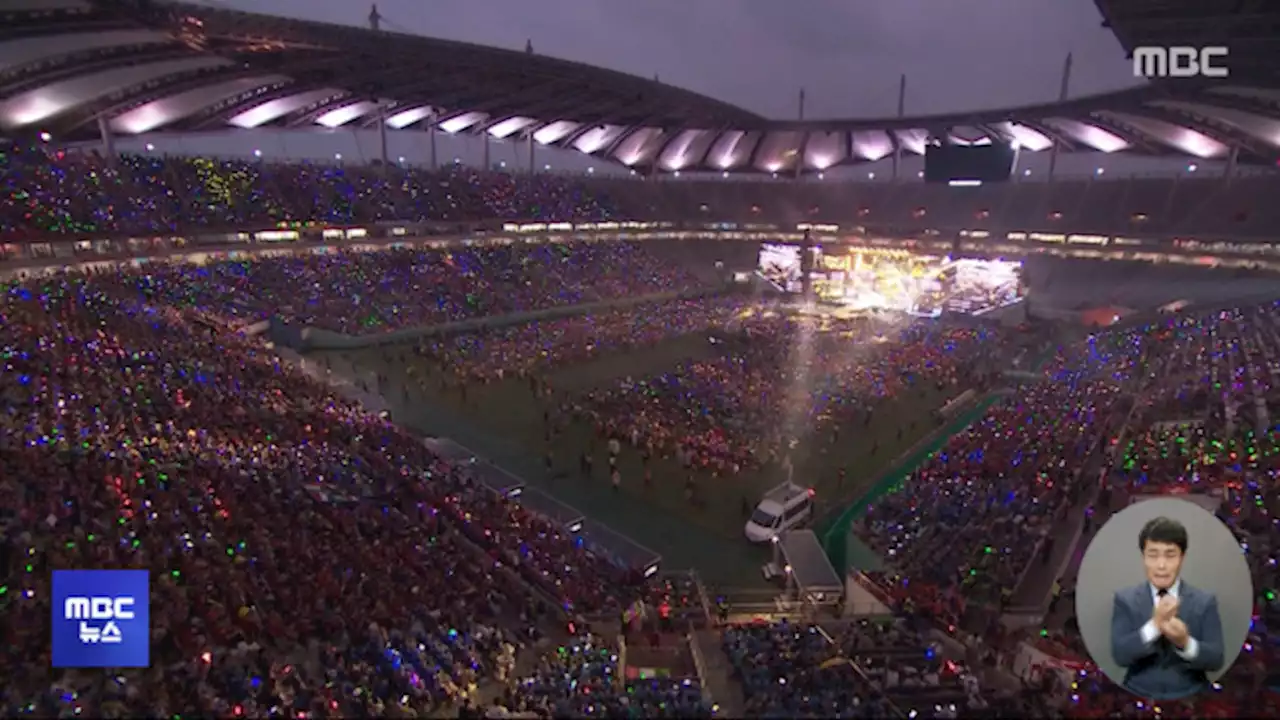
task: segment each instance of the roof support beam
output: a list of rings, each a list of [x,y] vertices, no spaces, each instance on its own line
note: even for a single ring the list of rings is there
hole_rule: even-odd
[[[1280,92],[1277,92],[1274,100],[1261,97],[1249,97],[1242,95],[1222,93],[1205,92],[1189,98],[1185,96],[1180,97],[1175,94],[1171,94],[1164,99],[1174,101],[1183,100],[1265,117],[1275,118],[1280,115]]]
[[[1160,148],[1164,147],[1163,143],[1157,143],[1148,135],[1140,129],[1126,125],[1122,125],[1119,121],[1113,121],[1091,115],[1087,118],[1081,118],[1080,122],[1097,127],[1125,141],[1132,148],[1136,148],[1149,155],[1157,155],[1161,154]]]
[[[1015,118],[1011,121],[1035,131],[1050,139],[1059,150],[1074,151],[1078,149],[1077,143],[1063,132],[1043,121],[1024,118]]]
[[[710,134],[711,138],[706,144],[704,149],[698,156],[695,163],[691,163],[690,167],[697,168],[707,168],[712,150],[723,136],[732,129],[726,125],[722,125],[716,129],[704,131]]]
[[[632,125],[623,130],[607,147],[597,151],[594,155],[610,161],[618,162],[615,156],[617,152],[626,141],[637,133],[643,131],[645,127],[637,125]]]
[[[279,97],[282,90],[292,88],[297,92],[297,84],[290,80],[252,89],[212,104],[179,123],[177,127],[196,132],[211,130],[215,132],[225,130],[225,123],[217,124],[219,118],[227,117],[226,112],[228,108],[248,106],[251,101],[259,101],[263,98]]]
[[[232,66],[207,70],[195,71],[165,78],[162,84],[155,86],[147,84],[132,87],[114,100],[106,99],[79,106],[54,123],[52,132],[58,136],[64,136],[91,125],[99,118],[111,119],[141,105],[171,97],[190,91],[231,81],[263,75],[261,71],[240,66]],[[175,124],[183,122],[179,119]]]
[[[336,87],[332,88],[335,92],[317,101],[301,107],[294,111],[287,113],[279,119],[271,122],[282,124],[284,128],[290,129],[313,126],[317,118],[333,109],[340,108],[360,101],[360,96],[354,93]]]
[[[611,125],[624,124],[628,126],[627,133],[631,132],[632,128],[651,127],[652,123],[647,125],[643,122],[634,122],[624,123],[629,114],[621,111],[633,107],[631,103],[621,100],[617,100],[601,107],[595,112],[585,118],[579,115],[576,121],[583,123],[572,132],[554,144],[561,147],[568,147],[580,137],[591,129],[603,125]],[[582,102],[580,95],[574,102],[574,106],[580,106]]]
[[[346,106],[364,101],[372,101],[374,98],[366,98],[351,92],[345,92],[320,102],[320,104],[302,108],[295,113],[291,113],[289,118],[286,122],[286,128],[308,127],[315,124],[317,119],[329,112]]]
[[[761,151],[767,143],[768,139],[768,132],[762,132],[758,134],[756,142],[748,156],[746,165],[748,170],[754,171],[757,170],[757,163]]]
[[[485,128],[509,118],[520,116],[527,116],[522,110],[527,107],[527,103],[543,98],[559,96],[563,86],[553,83],[532,84],[524,91],[513,95],[498,97],[480,101],[458,112],[462,114],[473,112],[479,112],[491,119],[485,121]]]
[[[38,69],[24,73],[20,80],[3,84],[2,95],[11,96],[34,90],[60,82],[70,80],[105,71],[159,62],[179,60],[197,56],[190,49],[180,45],[152,45],[136,46],[126,53],[108,53],[100,58],[90,55],[74,62],[64,63],[49,67],[41,64]]]
[[[1182,108],[1147,107],[1140,112],[1142,116],[1179,126],[1186,127],[1234,150],[1242,150],[1261,159],[1273,162],[1280,156],[1280,148],[1269,148],[1262,142],[1231,125],[1213,117]]]

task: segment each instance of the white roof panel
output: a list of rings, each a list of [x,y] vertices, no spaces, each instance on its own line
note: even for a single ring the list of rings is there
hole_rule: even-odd
[[[533,132],[534,139],[538,144],[545,145],[554,143],[566,137],[578,127],[578,123],[565,120],[559,120],[546,125]]]
[[[118,133],[129,134],[139,134],[153,131],[173,122],[186,118],[202,109],[257,88],[287,81],[286,76],[267,76],[237,79],[209,86],[204,86],[141,105],[114,118],[110,123],[111,128]]]
[[[535,119],[517,116],[508,118],[496,123],[487,130],[491,136],[498,139],[502,139],[520,132],[534,123]]]
[[[271,100],[237,114],[227,122],[232,125],[246,129],[254,129],[295,111],[341,92],[335,89],[326,88],[291,95]]]
[[[822,171],[844,161],[847,157],[848,134],[843,132],[816,132],[810,134],[804,148],[804,161],[806,166]]]
[[[427,106],[422,106],[399,111],[387,118],[386,122],[387,126],[397,130],[405,128],[426,118],[432,113],[432,108]]]
[[[316,119],[316,123],[328,128],[338,128],[377,109],[377,103],[370,101],[362,101],[348,104],[322,114]]]
[[[852,134],[852,145],[854,153],[861,158],[874,162],[886,157],[894,152],[894,144],[886,131],[859,131]]]
[[[1102,117],[1114,119],[1155,138],[1163,144],[1199,158],[1205,159],[1225,157],[1230,150],[1226,146],[1211,138],[1190,128],[1151,118],[1119,112],[1101,111],[1095,114]]]
[[[704,144],[699,143],[703,136],[709,134],[706,130],[693,129],[681,131],[665,145],[657,162],[664,169],[676,171],[687,168],[699,159],[696,146]]]
[[[904,129],[893,131],[900,145],[905,149],[917,155],[924,155],[926,150],[926,144],[928,140],[928,132],[923,129]]]
[[[592,154],[598,152],[617,140],[625,128],[618,125],[604,125],[592,129],[580,135],[574,143],[574,147],[583,153]]]
[[[467,112],[439,123],[438,127],[443,131],[450,134],[459,132],[467,129],[483,121],[486,117],[485,113],[477,112]]]
[[[45,121],[76,107],[134,86],[175,74],[227,65],[230,61],[214,57],[196,57],[186,59],[157,62],[77,76],[29,91],[0,102],[0,128],[17,129]]]
[[[797,131],[778,131],[767,133],[762,141],[762,145],[756,153],[755,163],[758,168],[771,172],[794,169],[798,163],[800,146],[804,134]]]
[[[1247,134],[1280,147],[1280,121],[1243,111],[1199,103],[1175,101],[1157,101],[1151,105],[1177,110],[1183,110],[1198,116],[1210,118],[1229,125]]]
[[[719,169],[726,170],[742,162],[742,158],[739,149],[747,133],[742,131],[730,131],[722,134],[715,140],[707,158],[708,164]]]
[[[1071,118],[1047,118],[1042,123],[1061,132],[1070,138],[1103,153],[1111,153],[1128,149],[1129,145],[1126,140],[1104,129]]]

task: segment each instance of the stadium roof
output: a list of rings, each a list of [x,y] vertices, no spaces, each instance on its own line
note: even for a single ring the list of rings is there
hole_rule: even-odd
[[[1184,0],[1126,0],[1121,13],[1107,0],[1096,0],[1124,45],[1167,44],[1185,36],[1201,43],[1231,35],[1230,82],[1171,81],[1060,103],[926,117],[781,121],[653,80],[535,54],[430,38],[152,0],[3,0],[0,4],[0,132],[11,135],[50,133],[62,142],[99,138],[101,122],[117,135],[257,128],[375,127],[380,119],[395,130],[420,130],[434,126],[446,132],[487,133],[496,138],[532,137],[540,144],[579,151],[641,169],[779,172],[817,172],[839,165],[879,160],[897,151],[921,154],[928,139],[945,136],[963,144],[1012,139],[1031,150],[1126,152],[1225,160],[1236,150],[1241,163],[1273,165],[1280,159],[1280,80],[1274,61],[1280,3],[1218,0],[1212,17],[1241,12],[1241,21],[1204,19],[1210,3]]]
[[[1131,53],[1136,47],[1151,46],[1227,47],[1229,51],[1229,68],[1234,80],[1244,79],[1272,86],[1280,80],[1280,18],[1280,8],[1274,0],[1094,0],[1104,19],[1104,26],[1111,30],[1127,53]]]

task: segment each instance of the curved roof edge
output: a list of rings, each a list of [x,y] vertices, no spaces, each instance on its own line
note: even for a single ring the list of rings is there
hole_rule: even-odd
[[[199,132],[260,128],[322,128],[357,127],[473,134],[522,140],[577,151],[646,172],[711,171],[804,174],[911,153],[921,155],[932,138],[968,145],[1010,141],[1029,151],[1131,153],[1222,159],[1269,166],[1280,162],[1280,80],[1162,82],[1061,102],[904,118],[772,120],[713,98],[625,73],[520,51],[179,3],[144,0],[16,0],[0,13],[0,133],[49,133],[61,140],[87,140],[102,133]]]

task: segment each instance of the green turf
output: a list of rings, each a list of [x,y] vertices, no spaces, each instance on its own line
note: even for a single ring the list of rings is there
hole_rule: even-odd
[[[449,436],[602,523],[663,555],[666,568],[695,567],[709,584],[725,586],[759,585],[759,567],[767,558],[767,550],[751,546],[742,538],[744,502],[752,507],[763,493],[784,479],[778,468],[747,471],[731,478],[697,477],[699,492],[706,500],[701,510],[690,505],[684,496],[685,471],[675,461],[653,460],[653,483],[645,488],[638,454],[625,448],[619,465],[624,481],[617,494],[607,484],[602,444],[597,442],[596,477],[589,480],[578,475],[578,457],[588,446],[593,430],[584,423],[574,423],[552,447],[558,471],[568,475],[554,480],[545,473],[541,459],[546,448],[542,424],[543,409],[523,381],[509,380],[470,388],[465,404],[457,390],[442,390],[432,381],[424,393],[416,390],[397,416],[427,433]],[[865,493],[883,473],[885,466],[936,427],[929,414],[946,399],[931,387],[910,392],[905,399],[887,402],[875,411],[872,422],[841,429],[839,442],[832,445],[830,435],[804,437],[792,455],[795,480],[816,488],[819,515],[834,511]],[[577,391],[604,386],[621,377],[638,378],[671,369],[679,362],[706,356],[715,350],[703,334],[670,340],[653,347],[555,369],[548,378],[556,390]],[[405,367],[383,366],[398,397]],[[382,351],[368,351],[355,356],[362,367],[381,365]],[[847,469],[844,487],[838,487],[839,467]]]

